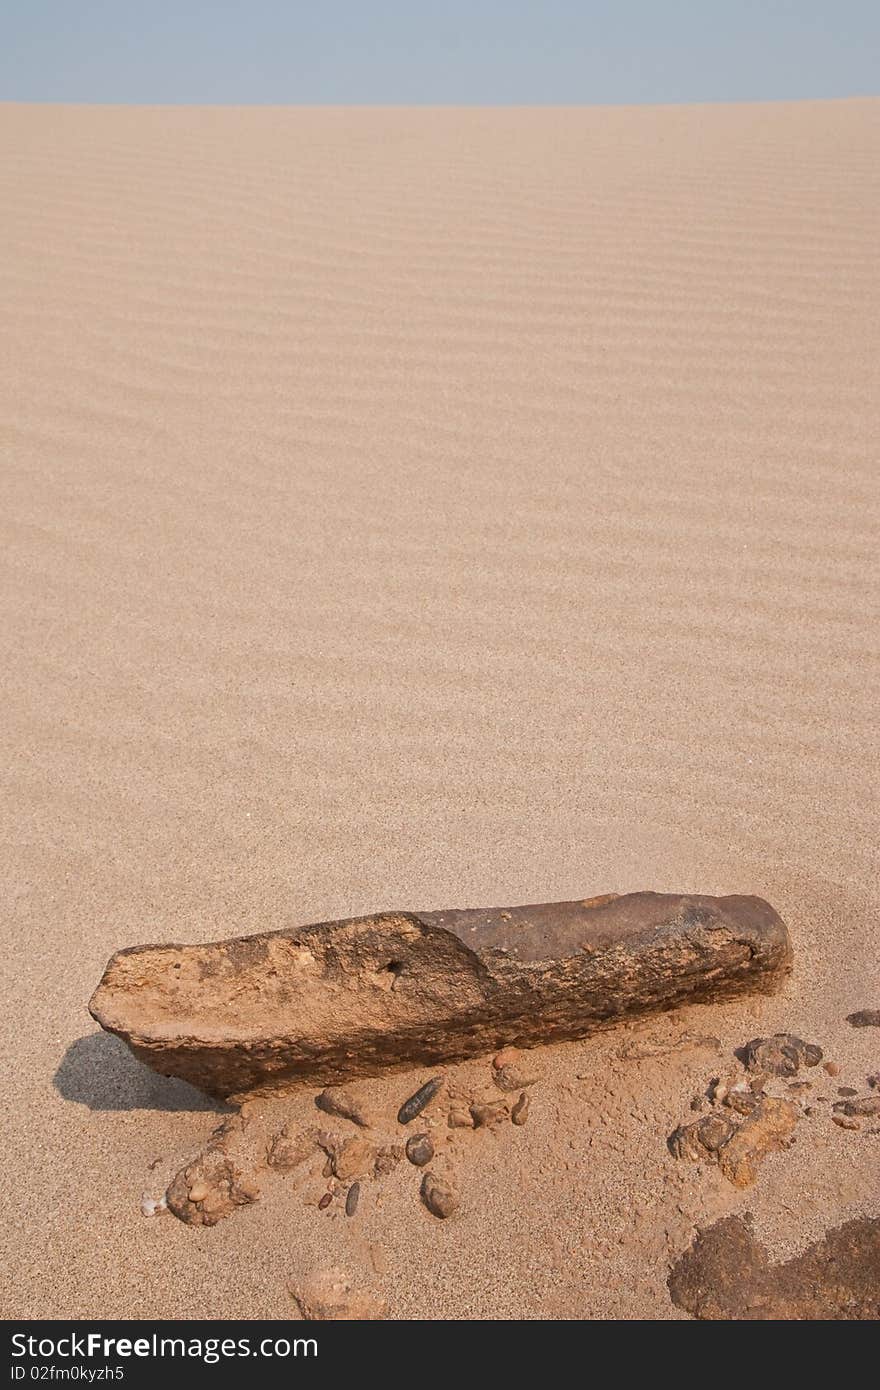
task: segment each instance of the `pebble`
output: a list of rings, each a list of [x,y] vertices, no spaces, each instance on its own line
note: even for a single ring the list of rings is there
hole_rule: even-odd
[[[514,1105],[511,1112],[511,1120],[514,1125],[521,1126],[525,1124],[528,1118],[529,1110],[529,1099],[525,1091],[523,1091]]]
[[[469,1112],[465,1110],[455,1108],[449,1111],[447,1123],[449,1128],[474,1128],[474,1123],[473,1118]]]
[[[864,1009],[856,1012],[847,1016],[847,1021],[854,1027],[880,1027],[880,1010],[876,1010]]]
[[[402,1125],[406,1125],[418,1116],[439,1091],[442,1084],[442,1077],[435,1077],[428,1081],[403,1103],[398,1113],[397,1120]]]
[[[356,1182],[351,1185],[346,1196],[345,1207],[345,1213],[347,1217],[353,1217],[357,1209],[360,1193],[360,1183]]]
[[[504,1092],[518,1091],[535,1084],[540,1079],[536,1076],[528,1076],[516,1067],[508,1064],[500,1069],[496,1069],[494,1079],[496,1086]]]
[[[833,1122],[840,1127],[849,1130],[860,1130],[861,1126],[857,1119],[841,1114],[834,1113],[832,1117]]]
[[[318,1203],[318,1209],[323,1211],[329,1206],[333,1198],[332,1192],[327,1191],[321,1198]]]
[[[360,1104],[350,1093],[340,1087],[328,1087],[317,1096],[315,1103],[317,1107],[327,1114],[347,1119],[359,1126],[365,1128],[369,1127],[369,1120]]]
[[[378,1150],[375,1157],[374,1168],[374,1175],[378,1178],[386,1176],[393,1170],[403,1157],[403,1152],[399,1145],[391,1145]]]
[[[492,1065],[495,1070],[503,1070],[506,1066],[515,1065],[520,1059],[520,1051],[514,1047],[505,1047],[493,1058]]]
[[[824,1063],[823,1069],[830,1077],[837,1077],[840,1073],[841,1068],[837,1063],[830,1061]]]
[[[736,1055],[741,1056],[747,1070],[751,1072],[761,1071],[780,1076],[794,1076],[802,1065],[812,1067],[822,1061],[822,1049],[817,1045],[808,1043],[793,1034],[778,1034],[771,1037],[751,1039]]]
[[[434,1155],[434,1146],[428,1134],[419,1134],[409,1138],[406,1144],[406,1156],[413,1165],[423,1167],[430,1162]]]
[[[376,1156],[372,1147],[364,1137],[354,1136],[348,1139],[332,1152],[331,1158],[333,1174],[342,1181],[352,1180],[361,1176],[374,1166]]]
[[[843,1097],[851,1097],[857,1095],[857,1091],[856,1088],[846,1086],[842,1086],[838,1088],[837,1094]]]
[[[447,1219],[455,1213],[459,1205],[459,1196],[453,1186],[445,1180],[427,1172],[422,1184],[421,1192],[424,1203],[430,1212],[440,1219]]]
[[[499,1124],[508,1117],[508,1108],[505,1102],[491,1102],[485,1103],[475,1102],[469,1107],[475,1128],[492,1127]]]
[[[854,1099],[848,1099],[835,1103],[833,1108],[835,1112],[844,1114],[848,1116],[869,1116],[880,1115],[880,1096],[876,1095]]]

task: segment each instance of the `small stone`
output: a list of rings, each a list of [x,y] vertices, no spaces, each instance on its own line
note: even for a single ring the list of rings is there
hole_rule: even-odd
[[[801,1066],[816,1066],[822,1059],[822,1050],[817,1045],[807,1043],[793,1034],[778,1034],[767,1038],[756,1038],[745,1044],[739,1053],[748,1072],[761,1071],[774,1075],[787,1077],[795,1075]]]
[[[374,1164],[374,1175],[378,1178],[386,1177],[402,1160],[404,1155],[403,1148],[397,1144],[379,1149],[376,1154]]]
[[[283,1171],[290,1171],[303,1163],[315,1152],[315,1133],[292,1133],[286,1125],[270,1142],[267,1154],[267,1162],[270,1167]]]
[[[168,1209],[186,1224],[211,1226],[230,1215],[237,1207],[251,1203],[259,1198],[259,1188],[253,1179],[245,1177],[235,1162],[212,1140],[207,1149],[196,1159],[179,1172],[167,1189],[166,1198]]]
[[[511,1120],[514,1125],[521,1126],[527,1122],[529,1111],[529,1099],[525,1091],[523,1091],[514,1105],[511,1112]]]
[[[505,1047],[492,1059],[492,1065],[495,1070],[502,1070],[508,1066],[515,1065],[521,1060],[521,1054],[520,1050],[514,1047]]]
[[[474,1121],[470,1112],[462,1109],[454,1108],[449,1111],[447,1122],[449,1128],[474,1128]]]
[[[854,1027],[860,1028],[865,1027],[880,1027],[880,1010],[874,1010],[866,1009],[858,1011],[847,1016],[847,1021]]]
[[[758,1099],[748,1081],[739,1081],[728,1088],[723,1097],[723,1105],[743,1115],[748,1115],[752,1113],[758,1104]]]
[[[350,1218],[355,1215],[358,1205],[360,1193],[360,1183],[356,1182],[351,1185],[346,1196],[345,1207],[345,1215]]]
[[[325,1210],[331,1204],[333,1197],[333,1193],[328,1191],[321,1197],[317,1205],[319,1210]]]
[[[505,1121],[509,1113],[507,1104],[503,1102],[475,1102],[469,1107],[475,1128],[493,1128]]]
[[[843,1114],[847,1116],[869,1116],[880,1115],[880,1095],[852,1099],[848,1099],[834,1104],[833,1108],[834,1112]]]
[[[440,1219],[447,1219],[455,1213],[459,1205],[459,1196],[453,1186],[445,1180],[429,1172],[425,1174],[422,1185],[421,1192],[424,1203],[430,1212]]]
[[[823,1064],[824,1071],[831,1077],[837,1077],[840,1073],[841,1068],[836,1062],[828,1061]]]
[[[360,1127],[369,1128],[370,1122],[361,1104],[345,1089],[338,1087],[328,1087],[317,1096],[315,1103],[318,1108],[328,1114],[349,1120]]]
[[[536,1076],[529,1076],[513,1065],[507,1065],[495,1071],[494,1080],[497,1087],[504,1092],[518,1091],[536,1084],[540,1078]]]
[[[344,1141],[331,1152],[331,1158],[334,1175],[343,1182],[363,1176],[374,1166],[375,1156],[373,1148],[365,1138],[354,1136]]]
[[[857,1091],[856,1088],[845,1086],[840,1086],[837,1091],[837,1095],[844,1097],[852,1097],[857,1095]]]
[[[751,1185],[755,1181],[760,1163],[767,1154],[787,1146],[796,1126],[799,1112],[791,1101],[765,1097],[719,1151],[719,1165],[724,1176],[735,1186],[741,1188]]]
[[[387,1305],[370,1292],[357,1292],[354,1288],[350,1277],[340,1269],[332,1267],[313,1272],[301,1287],[291,1287],[290,1292],[299,1308],[303,1318],[307,1320],[381,1320],[387,1316]]]
[[[861,1130],[861,1125],[859,1120],[844,1114],[836,1113],[832,1115],[833,1123],[846,1130]]]
[[[435,1077],[427,1082],[403,1103],[398,1113],[397,1120],[402,1125],[406,1125],[416,1118],[435,1096],[442,1086],[442,1077]]]
[[[434,1146],[428,1134],[419,1134],[408,1139],[405,1150],[406,1156],[413,1165],[420,1167],[427,1165],[434,1156]]]
[[[880,1090],[880,1073],[867,1076],[867,1084],[871,1089]]]

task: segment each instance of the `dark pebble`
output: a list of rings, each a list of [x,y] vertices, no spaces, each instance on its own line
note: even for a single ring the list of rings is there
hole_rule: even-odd
[[[856,1012],[847,1016],[847,1021],[854,1027],[880,1027],[880,1010],[876,1010],[864,1009]]]
[[[423,1085],[407,1100],[402,1105],[398,1113],[398,1122],[403,1125],[407,1124],[417,1117],[438,1092],[442,1084],[442,1077],[435,1077]]]
[[[856,1088],[846,1086],[842,1086],[838,1088],[837,1094],[843,1097],[851,1097],[857,1095],[857,1091]]]
[[[428,1134],[420,1134],[411,1137],[406,1144],[406,1155],[410,1162],[416,1166],[422,1167],[431,1161],[434,1155],[434,1146]]]
[[[318,1210],[325,1210],[331,1203],[333,1196],[332,1192],[326,1192],[321,1198],[318,1203]]]
[[[350,1187],[347,1194],[345,1204],[345,1213],[347,1217],[353,1217],[357,1209],[360,1192],[360,1182],[355,1182]]]

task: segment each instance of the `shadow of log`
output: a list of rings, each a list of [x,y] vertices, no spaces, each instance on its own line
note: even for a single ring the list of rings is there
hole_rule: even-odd
[[[103,1032],[96,1032],[77,1040],[68,1047],[55,1073],[53,1085],[65,1099],[82,1104],[95,1111],[159,1110],[164,1111],[205,1111],[228,1113],[229,1107],[210,1098],[181,1080],[163,1077],[137,1061],[119,1039]]]

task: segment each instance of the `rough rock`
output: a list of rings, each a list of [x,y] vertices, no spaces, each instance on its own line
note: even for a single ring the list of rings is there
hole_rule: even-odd
[[[454,1107],[448,1112],[447,1123],[449,1128],[474,1128],[474,1121],[470,1111],[458,1107]]]
[[[766,1038],[757,1038],[744,1045],[739,1054],[748,1071],[787,1077],[794,1076],[802,1066],[816,1066],[822,1059],[822,1050],[816,1044],[810,1044],[791,1034],[779,1034]]]
[[[529,1099],[526,1092],[522,1092],[511,1110],[511,1118],[513,1125],[522,1126],[527,1122],[529,1111]]]
[[[861,1122],[857,1119],[840,1113],[836,1113],[832,1115],[832,1121],[839,1127],[847,1130],[856,1131],[861,1130]]]
[[[760,1163],[767,1154],[785,1147],[797,1124],[798,1111],[793,1102],[766,1096],[736,1130],[719,1151],[718,1161],[721,1171],[734,1186],[742,1188],[750,1185],[755,1181]]]
[[[369,1141],[361,1136],[353,1136],[344,1138],[334,1135],[321,1134],[318,1142],[330,1160],[333,1176],[342,1181],[350,1181],[364,1176],[375,1169],[376,1151]]]
[[[178,1173],[167,1190],[166,1199],[168,1209],[186,1224],[212,1226],[230,1215],[239,1207],[256,1201],[260,1194],[254,1181],[243,1174],[233,1159],[221,1150],[210,1148]]]
[[[504,1092],[508,1093],[522,1090],[536,1084],[540,1078],[534,1075],[530,1076],[514,1065],[509,1064],[496,1070],[494,1074],[494,1080],[497,1087]]]
[[[404,1151],[401,1145],[391,1145],[380,1148],[376,1153],[374,1164],[374,1176],[380,1178],[386,1176],[403,1160]]]
[[[302,1286],[291,1286],[290,1292],[305,1320],[383,1320],[387,1315],[387,1305],[373,1293],[356,1290],[349,1276],[338,1268],[332,1267],[314,1272]]]
[[[789,1101],[764,1096],[742,1123],[737,1123],[731,1115],[710,1114],[686,1126],[680,1126],[669,1138],[669,1148],[675,1157],[694,1161],[717,1162],[723,1174],[736,1187],[750,1186],[755,1181],[760,1163],[769,1152],[785,1147],[797,1123],[798,1109]]]
[[[501,1070],[508,1066],[516,1066],[521,1062],[522,1054],[520,1049],[513,1047],[505,1047],[492,1060],[493,1069],[497,1070]]]
[[[835,1112],[848,1116],[869,1116],[880,1115],[880,1096],[866,1096],[837,1102],[832,1106]]]
[[[286,1126],[270,1140],[267,1155],[267,1162],[270,1167],[286,1172],[291,1171],[299,1166],[315,1153],[317,1139],[315,1131],[299,1132],[291,1132],[290,1127]]]
[[[857,1028],[870,1027],[880,1027],[880,1010],[875,1010],[865,1009],[853,1013],[847,1016],[847,1020],[852,1026]]]
[[[763,1246],[754,1238],[748,1221],[736,1216],[720,1221],[698,1235],[690,1249],[675,1263],[667,1283],[674,1303],[702,1320],[876,1320],[880,1315],[880,1218],[854,1220],[826,1233],[823,1238],[786,1263],[771,1264]]]
[[[239,1113],[230,1116],[214,1130],[204,1150],[177,1173],[166,1191],[165,1200],[170,1211],[186,1224],[212,1226],[232,1214],[236,1209],[260,1199],[260,1190],[249,1167],[251,1158],[256,1163],[262,1160],[262,1150],[258,1158],[245,1138],[248,1120]]]
[[[509,909],[396,912],[296,928],[201,946],[138,946],[113,956],[89,1006],[103,1028],[121,1037],[145,1064],[222,1097],[285,1091],[304,1078],[332,1083],[406,1064],[431,1065],[514,1045],[526,1045],[579,1038],[614,1023],[687,1003],[774,990],[792,966],[787,929],[772,907],[758,898],[637,893],[621,897]]]
[[[509,1110],[507,1103],[499,1101],[493,1101],[485,1102],[477,1101],[470,1105],[470,1113],[475,1128],[495,1128],[508,1118]]]
[[[693,1161],[715,1161],[719,1151],[735,1132],[737,1125],[731,1116],[711,1114],[687,1125],[679,1126],[670,1137],[668,1145],[674,1157]]]
[[[361,1104],[347,1091],[340,1087],[327,1087],[316,1098],[315,1105],[324,1112],[333,1116],[350,1120],[357,1125],[363,1128],[370,1128],[370,1120]]]
[[[427,1172],[424,1177],[421,1190],[423,1201],[430,1212],[440,1219],[447,1219],[457,1211],[460,1199],[456,1190],[448,1181],[434,1174]]]

